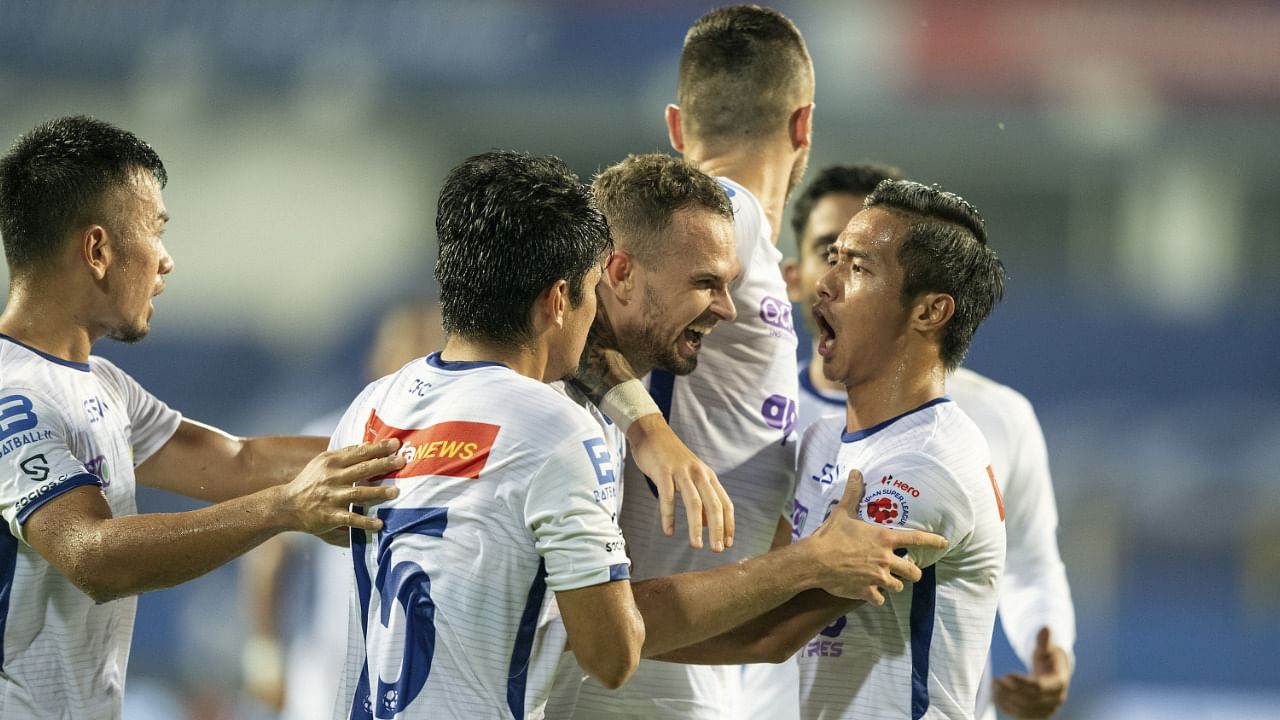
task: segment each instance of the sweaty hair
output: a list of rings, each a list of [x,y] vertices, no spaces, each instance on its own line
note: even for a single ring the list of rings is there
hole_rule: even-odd
[[[617,248],[628,252],[644,265],[653,269],[661,257],[681,251],[664,239],[675,212],[690,209],[705,210],[733,222],[733,209],[724,188],[712,178],[684,161],[664,154],[630,155],[601,173],[595,179],[593,185],[599,207],[609,222]]]
[[[1003,295],[1004,272],[1002,262],[987,245],[985,224],[975,207],[957,195],[911,181],[885,180],[866,198],[865,207],[880,207],[905,216],[910,222],[909,232],[899,248],[897,259],[904,271],[902,301],[905,306],[922,293],[938,292],[950,295],[955,301],[955,312],[943,332],[940,355],[947,371],[954,370],[962,361],[979,324],[987,317]]]
[[[576,307],[583,301],[584,278],[612,246],[607,223],[595,204],[592,192],[563,162],[554,156],[534,157],[524,153],[493,151],[469,158],[447,175],[439,200],[436,221],[439,250],[436,269],[445,332],[509,347],[521,345],[532,337],[532,308],[537,297],[562,278],[568,282],[570,302]]]
[[[796,199],[792,212],[791,223],[799,253],[803,256],[804,250],[801,241],[811,213],[818,201],[828,194],[841,193],[856,196],[868,196],[883,180],[901,180],[906,176],[898,167],[871,162],[864,162],[858,164],[829,166],[819,171],[812,181],[808,184]]]
[[[776,10],[752,5],[737,5],[715,9],[701,17],[687,32],[680,63],[677,90],[677,100],[690,133],[707,141],[727,141],[756,140],[784,129],[792,111],[811,100],[813,81],[812,63],[803,38],[794,23]]]
[[[80,226],[103,221],[104,205],[108,195],[131,182],[136,172],[149,173],[162,188],[167,182],[167,173],[157,153],[133,134],[105,122],[84,116],[74,116],[55,119],[39,125],[17,140],[7,155],[0,159],[0,230],[10,271],[15,274],[23,274],[52,260],[69,232]]]

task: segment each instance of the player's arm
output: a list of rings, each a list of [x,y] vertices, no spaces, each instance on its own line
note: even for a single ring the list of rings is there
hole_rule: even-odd
[[[170,439],[136,469],[137,481],[143,485],[210,502],[220,502],[250,494],[266,488],[286,483],[297,475],[308,462],[326,449],[329,439],[318,437],[264,436],[247,438],[234,436],[199,422],[183,419]]]
[[[632,457],[638,466],[653,483],[659,495],[660,519],[664,533],[669,536],[674,534],[675,495],[680,494],[685,508],[690,545],[695,548],[703,548],[702,531],[705,519],[711,551],[719,552],[734,543],[734,515],[732,502],[713,471],[695,455],[674,433],[622,352],[608,318],[601,311],[593,324],[575,377],[571,381],[625,432]]]
[[[615,581],[583,588],[556,592],[556,599],[569,639],[569,647],[581,667],[608,689],[617,688],[634,673],[639,661],[646,633],[645,624],[634,604],[630,583],[623,581]]]
[[[773,625],[779,625],[779,636],[799,645],[850,607],[852,599],[884,604],[883,591],[898,592],[904,587],[900,578],[914,581],[922,577],[919,567],[894,552],[900,548],[929,552],[947,547],[944,538],[919,531],[894,531],[864,522],[857,517],[862,490],[861,473],[853,471],[842,498],[823,525],[813,535],[738,564],[639,582],[632,588],[647,629],[644,656],[672,659],[671,651],[723,635],[777,608],[802,592],[795,605],[770,618]],[[718,646],[723,655],[698,661],[722,663],[741,662],[748,651],[733,645],[732,633]]]
[[[75,486],[44,503],[22,520],[22,533],[27,543],[84,592],[99,602],[175,585],[199,576],[231,560],[280,531],[295,530],[318,534],[343,525],[377,531],[382,521],[349,512],[350,504],[373,505],[395,497],[398,488],[355,485],[403,467],[403,458],[394,453],[399,443],[391,440],[316,455],[291,482],[194,511],[114,517],[99,487],[92,485]]]
[[[288,536],[276,536],[266,541],[246,555],[241,574],[242,606],[249,619],[249,635],[242,653],[242,677],[246,690],[255,698],[268,707],[278,711],[283,708],[285,698],[283,634],[278,620],[288,559],[292,553]]]
[[[992,699],[1003,712],[1017,717],[1038,718],[1049,717],[1066,702],[1074,667],[1073,648],[1075,632],[1074,610],[1066,574],[1057,545],[1058,516],[1043,433],[1030,403],[1019,397],[1024,415],[1008,418],[1019,431],[1012,435],[1012,459],[1007,478],[996,478],[1005,486],[1004,505],[1006,512],[1007,553],[1005,573],[1001,585],[999,616],[1005,632],[1028,671],[1024,673],[1013,672],[993,679]]]

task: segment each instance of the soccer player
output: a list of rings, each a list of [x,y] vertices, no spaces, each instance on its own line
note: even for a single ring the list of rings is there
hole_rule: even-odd
[[[631,676],[641,654],[654,656],[726,631],[805,590],[818,587],[845,597],[879,597],[879,587],[895,591],[921,571],[891,551],[896,545],[942,546],[944,540],[922,533],[886,533],[859,521],[842,505],[827,525],[804,541],[734,566],[631,584],[624,542],[615,524],[617,469],[598,425],[581,408],[545,384],[575,370],[597,307],[594,290],[609,243],[607,226],[586,188],[559,160],[495,151],[471,158],[449,174],[439,201],[437,274],[447,338],[445,349],[372,384],[356,399],[340,424],[334,443],[353,437],[400,436],[410,464],[388,477],[404,487],[401,496],[377,512],[387,527],[375,536],[353,532],[356,577],[351,641],[338,718],[541,717],[565,640],[578,664],[604,686],[615,687]]]
[[[989,443],[993,467],[1005,500],[1007,553],[998,614],[1005,631],[1030,673],[1012,673],[980,686],[977,717],[995,719],[991,696],[1005,713],[1021,717],[1048,717],[1065,702],[1073,668],[1074,612],[1068,583],[1056,542],[1057,514],[1043,435],[1030,402],[1018,392],[965,368],[958,368],[947,377],[947,395],[976,423]],[[817,301],[817,284],[827,270],[827,250],[862,206],[866,196],[884,179],[901,179],[902,173],[897,168],[871,163],[824,168],[798,196],[791,220],[796,239],[798,258],[784,265],[792,300],[810,306]],[[843,413],[848,393],[842,384],[824,377],[822,359],[817,352],[819,329],[809,316],[814,345],[812,360],[800,367],[800,427],[802,431],[821,415]]]
[[[809,153],[814,93],[814,71],[804,40],[794,23],[777,11],[755,6],[731,6],[713,10],[695,22],[686,35],[680,63],[676,105],[667,106],[666,118],[671,145],[692,165],[717,178],[730,197],[735,216],[735,245],[741,271],[730,292],[739,317],[702,339],[698,371],[684,377],[657,370],[648,377],[654,418],[659,411],[679,438],[717,474],[730,499],[734,514],[733,546],[721,555],[700,554],[662,535],[652,521],[663,510],[637,464],[627,462],[627,501],[619,518],[639,577],[656,577],[738,561],[769,550],[779,514],[790,498],[794,475],[796,400],[796,339],[776,245],[787,195],[803,174]],[[729,705],[739,669],[643,662],[633,681],[616,693],[586,684],[579,701],[579,717],[609,717],[627,713],[656,718],[719,718]],[[627,402],[640,417],[642,401]]]
[[[347,524],[377,530],[381,521],[350,513],[349,503],[377,503],[395,495],[394,489],[351,485],[401,466],[394,442],[324,454],[322,438],[238,438],[181,417],[109,361],[90,355],[93,343],[104,336],[135,342],[148,332],[153,304],[174,264],[160,237],[168,219],[161,192],[167,174],[156,152],[132,134],[88,117],[68,117],[42,124],[20,139],[0,162],[0,227],[11,278],[8,303],[0,319],[0,511],[7,526],[0,541],[0,715],[40,718],[120,718],[137,593],[176,585],[213,569],[279,532],[296,529],[319,534]],[[137,515],[134,482],[220,504],[190,512]]]
[[[323,543],[320,539],[299,534],[276,537],[246,555],[242,577],[245,599],[245,615],[251,619],[251,633],[242,653],[244,687],[258,700],[280,712],[279,720],[311,720],[332,716],[334,698],[331,692],[315,692],[313,688],[333,688],[342,675],[347,643],[348,589],[351,582],[352,559],[349,550]],[[419,299],[396,304],[381,318],[367,359],[366,382],[394,372],[407,363],[444,346],[438,302]],[[331,436],[346,409],[345,405],[302,426],[302,434]],[[298,606],[306,609],[293,634],[286,633],[282,617]],[[289,590],[310,586],[312,592],[300,604]]]
[[[878,607],[854,604],[816,592],[803,593],[777,609],[722,636],[669,654],[692,662],[779,661],[799,648],[801,718],[920,717],[972,717],[978,684],[990,640],[1004,555],[1003,509],[981,431],[944,395],[946,371],[959,365],[975,330],[1002,295],[1003,268],[987,245],[984,225],[973,207],[955,195],[904,180],[881,183],[833,245],[814,311],[826,377],[842,381],[849,390],[845,416],[823,417],[802,434],[800,470],[791,517],[779,523],[777,543],[784,546],[790,533],[802,542],[838,508],[836,493],[848,498],[847,484],[861,486],[863,471],[867,480],[860,516],[884,527],[927,529],[949,538],[949,548],[909,553],[923,570],[922,577]]]

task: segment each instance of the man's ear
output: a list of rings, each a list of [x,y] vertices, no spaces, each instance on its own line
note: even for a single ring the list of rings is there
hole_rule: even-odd
[[[788,130],[793,150],[797,150],[811,146],[813,112],[816,104],[811,102],[794,110],[789,120]]]
[[[926,334],[933,333],[940,334],[947,324],[953,317],[955,310],[955,301],[951,295],[944,293],[925,293],[917,297],[913,306],[911,320],[911,326],[918,331]]]
[[[675,151],[683,154],[685,150],[683,135],[683,130],[681,126],[681,110],[676,104],[667,104],[665,111],[665,119],[668,131],[669,141],[672,147]]]
[[[86,227],[77,232],[76,238],[77,256],[89,270],[95,280],[100,281],[104,279],[115,255],[114,248],[108,232],[100,225],[95,224]]]
[[[794,303],[803,301],[805,297],[801,284],[801,277],[799,260],[795,258],[787,258],[782,264],[782,273],[786,284],[789,300]]]
[[[562,328],[564,324],[565,314],[569,306],[569,287],[566,280],[560,279],[543,291],[538,297],[534,307],[535,331],[539,332],[548,328]]]
[[[624,305],[629,302],[634,291],[636,264],[635,258],[625,251],[615,250],[604,264],[603,279],[619,302]]]

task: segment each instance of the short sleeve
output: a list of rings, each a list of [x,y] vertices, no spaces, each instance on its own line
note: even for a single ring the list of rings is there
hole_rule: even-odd
[[[864,470],[864,502],[859,506],[860,516],[866,521],[893,528],[921,530],[937,534],[946,538],[951,548],[955,548],[973,532],[976,520],[970,498],[953,474],[935,458],[920,452],[908,452],[892,456]],[[911,559],[921,568],[933,565],[946,554],[949,550],[917,549],[910,552]],[[840,492],[844,491],[842,477]]]
[[[617,498],[620,469],[614,460],[603,437],[597,432],[575,434],[574,439],[562,442],[530,481],[525,503],[525,519],[535,538],[537,550],[545,562],[548,588],[554,591],[565,591],[629,578],[629,564],[622,535],[616,523]]]
[[[105,359],[93,357],[92,367],[99,380],[113,389],[124,403],[131,428],[130,444],[133,450],[133,462],[135,467],[143,463],[168,442],[180,425],[182,415],[154,396],[129,375]]]
[[[77,487],[92,485],[101,487],[101,480],[87,469],[72,453],[66,423],[45,397],[29,389],[3,388],[0,392],[0,511],[12,535],[24,541],[22,527],[33,512],[55,498]]]

